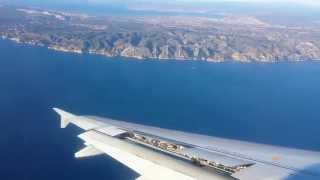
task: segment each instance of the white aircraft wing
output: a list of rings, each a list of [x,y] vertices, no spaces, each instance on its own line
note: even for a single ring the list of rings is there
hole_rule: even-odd
[[[103,118],[87,116],[79,116],[54,108],[55,111],[60,115],[61,123],[61,127],[64,128],[70,123],[82,128],[85,132],[77,136],[84,141],[84,148],[75,154],[75,158],[80,158],[98,155],[102,154],[106,154],[125,165],[139,174],[138,180],[212,180],[229,179],[252,180],[320,180],[320,153],[307,151],[289,149],[218,138],[192,134],[176,131],[157,128]]]
[[[142,178],[152,180],[195,180],[195,179],[182,173],[168,168],[162,165],[157,163],[158,162],[154,160],[161,157],[160,156],[133,144],[130,144],[109,136],[106,136],[98,131],[91,130],[78,136],[90,146],[92,146],[110,156],[116,160],[127,166],[133,170],[137,173],[141,175],[140,179]],[[152,161],[148,159],[154,159]],[[150,158],[146,157],[149,156]]]

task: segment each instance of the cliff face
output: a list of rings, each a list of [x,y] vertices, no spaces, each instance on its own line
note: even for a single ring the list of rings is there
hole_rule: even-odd
[[[216,19],[188,17],[91,17],[78,14],[68,14],[60,12],[45,12],[41,10],[20,9],[8,8],[0,13],[0,33],[3,37],[12,39],[18,41],[47,46],[53,49],[61,51],[67,51],[79,53],[92,53],[110,56],[119,56],[143,59],[147,58],[158,59],[199,60],[217,62],[229,61],[250,62],[268,62],[314,60],[320,60],[320,30],[317,26],[303,27],[289,27],[272,25],[261,21],[253,17],[227,17],[220,19]]]

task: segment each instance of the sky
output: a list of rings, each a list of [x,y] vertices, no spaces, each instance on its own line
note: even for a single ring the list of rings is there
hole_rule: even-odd
[[[37,2],[41,3],[42,2],[44,3],[49,2],[62,3],[66,2],[71,3],[82,3],[95,4],[100,3],[108,4],[112,3],[125,4],[129,4],[137,2],[143,2],[162,3],[194,3],[207,3],[228,2],[235,2],[240,3],[238,2],[248,3],[252,3],[273,4],[288,4],[292,5],[293,4],[311,6],[320,6],[320,0],[66,0],[68,1],[62,0],[54,0],[56,1],[48,0],[0,0],[1,3],[1,1],[14,2]]]
[[[320,5],[320,1],[318,0],[177,0],[175,1],[186,2],[243,2],[260,3],[282,3],[280,4],[289,3],[301,4],[310,5]],[[95,1],[105,1],[103,0],[92,0]]]
[[[316,6],[320,6],[320,0],[78,0],[78,1],[82,1],[86,1],[92,3],[105,3],[113,1],[114,2],[119,2],[128,3],[133,1],[154,2],[161,3],[176,2],[181,3],[186,2],[190,3],[194,2],[197,3],[202,2],[206,3],[225,2],[237,2],[254,3],[273,4],[295,4],[299,5]],[[77,1],[75,0],[72,1]]]
[[[183,9],[191,13],[195,12],[199,12],[199,10],[207,12],[214,12],[221,11],[227,13],[265,13],[263,12],[272,13],[295,13],[306,14],[311,13],[319,15],[320,9],[320,0],[53,0],[0,0],[0,2],[6,2],[11,4],[28,5],[39,7],[68,10],[82,10],[84,9],[96,12],[101,11],[125,11],[128,9],[148,9],[152,11],[157,10],[163,11],[169,9]]]

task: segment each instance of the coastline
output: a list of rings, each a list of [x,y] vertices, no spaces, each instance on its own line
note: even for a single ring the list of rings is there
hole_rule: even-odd
[[[42,43],[38,43],[34,41],[25,42],[16,37],[10,38],[6,36],[2,35],[1,37],[0,35],[0,40],[6,40],[13,43],[31,46],[38,47],[43,47],[49,50],[58,52],[74,54],[93,55],[101,56],[103,57],[115,59],[121,58],[129,60],[146,61],[171,61],[184,62],[182,61],[191,62],[197,62],[218,63],[229,63],[250,64],[267,64],[288,63],[313,62],[318,63],[319,63],[320,59],[298,60],[293,60],[291,61],[285,60],[275,61],[277,60],[271,61],[251,61],[243,60],[245,61],[227,60],[199,60],[195,59],[179,58],[161,58],[147,57],[125,56],[114,56],[110,54],[102,52],[96,51],[92,51],[85,52],[80,49],[72,48],[74,49],[72,49],[57,45],[49,45],[49,46]]]

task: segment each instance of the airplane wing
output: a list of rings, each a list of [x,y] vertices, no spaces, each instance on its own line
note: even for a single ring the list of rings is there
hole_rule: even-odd
[[[78,136],[82,139],[90,146],[95,148],[100,151],[105,153],[115,159],[127,166],[142,176],[140,178],[148,179],[161,180],[167,179],[168,180],[184,179],[185,180],[195,180],[194,178],[186,175],[182,173],[163,166],[146,158],[146,153],[152,158],[160,158],[157,155],[147,151],[140,147],[129,144],[111,136],[106,136],[98,131],[91,130]],[[91,155],[90,153],[87,155]]]
[[[85,132],[77,136],[84,141],[84,148],[75,154],[75,158],[80,158],[98,155],[102,154],[106,154],[130,168],[140,175],[136,180],[216,180],[229,179],[252,180],[263,179],[282,180],[293,180],[300,179],[313,180],[320,179],[320,154],[316,152],[302,151],[244,142],[192,134],[176,131],[157,128],[103,118],[88,116],[79,116],[69,113],[57,108],[53,109],[60,115],[61,123],[61,128],[64,128],[70,123],[82,128]]]

